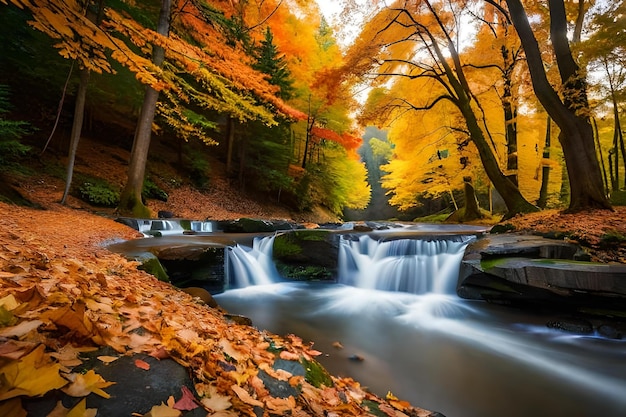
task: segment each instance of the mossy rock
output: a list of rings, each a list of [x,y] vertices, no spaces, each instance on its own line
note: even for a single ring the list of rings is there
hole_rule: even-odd
[[[334,386],[333,380],[327,370],[318,362],[313,359],[309,360],[303,357],[300,360],[300,362],[304,367],[306,371],[305,380],[317,388],[321,388],[323,384],[323,386],[330,387]]]
[[[314,280],[332,280],[336,274],[338,261],[337,246],[334,239],[336,236],[328,231],[306,230],[299,230],[293,232],[285,233],[277,236],[274,241],[273,257],[280,275],[288,279],[303,281]]]
[[[153,275],[160,281],[166,282],[170,283],[169,277],[166,271],[162,265],[157,257],[153,254],[149,252],[146,252],[134,258],[142,264],[137,268]]]

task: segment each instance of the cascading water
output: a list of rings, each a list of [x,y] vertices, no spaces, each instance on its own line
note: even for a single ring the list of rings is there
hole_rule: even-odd
[[[254,237],[252,248],[238,244],[227,249],[225,258],[226,266],[226,283],[228,288],[241,288],[256,285],[264,285],[271,284],[277,281],[279,277],[272,259],[272,251],[275,235],[264,237]]]
[[[344,284],[361,288],[420,294],[432,293],[443,294],[454,294],[461,260],[466,246],[473,237],[469,236],[455,236],[442,239],[401,239],[386,241],[378,241],[366,235],[362,235],[355,239],[343,236],[340,241],[339,264],[339,282]]]

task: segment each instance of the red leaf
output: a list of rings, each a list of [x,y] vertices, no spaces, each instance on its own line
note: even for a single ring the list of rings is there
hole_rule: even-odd
[[[144,370],[150,370],[150,365],[146,362],[142,360],[138,359],[136,359],[134,363],[136,367],[137,367]]]
[[[185,411],[193,410],[199,407],[192,392],[185,386],[181,386],[182,393],[182,397],[174,404],[173,408],[178,410]]]

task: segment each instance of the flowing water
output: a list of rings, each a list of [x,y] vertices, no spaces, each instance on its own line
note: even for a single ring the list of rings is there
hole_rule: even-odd
[[[418,406],[438,411],[449,417],[483,417],[626,416],[626,342],[599,338],[574,336],[545,328],[545,317],[458,298],[454,293],[460,260],[469,237],[457,236],[446,239],[400,239],[381,241],[363,235],[357,238],[343,238],[340,247],[340,276],[338,284],[280,282],[271,262],[271,237],[255,240],[253,247],[237,245],[227,252],[230,289],[214,298],[229,312],[249,316],[257,327],[279,334],[295,333],[325,353],[317,359],[333,374],[352,377],[382,397],[389,392]]]

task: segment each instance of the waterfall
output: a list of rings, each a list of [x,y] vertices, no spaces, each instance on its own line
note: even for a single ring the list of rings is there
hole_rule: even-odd
[[[421,294],[429,293],[454,294],[458,277],[459,267],[464,251],[472,236],[457,236],[426,240],[416,239],[402,239],[386,241],[378,241],[365,234],[355,239],[343,236],[340,241],[339,264],[339,282],[354,287]]]
[[[226,268],[226,277],[227,287],[234,288],[241,288],[254,285],[262,285],[275,283],[279,278],[279,276],[272,259],[272,251],[275,235],[263,237],[254,237],[252,248],[238,244],[227,249],[225,258]]]

